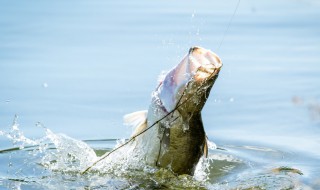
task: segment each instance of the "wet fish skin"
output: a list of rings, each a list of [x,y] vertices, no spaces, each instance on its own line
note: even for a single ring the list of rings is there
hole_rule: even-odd
[[[201,111],[208,97],[222,65],[220,58],[209,50],[199,47],[192,47],[184,58],[177,66],[167,73],[167,74],[153,93],[152,100],[147,112],[138,112],[126,116],[127,124],[128,122],[136,123],[136,130],[133,135],[134,136],[150,126],[155,125],[147,131],[136,137],[132,143],[135,150],[147,164],[169,169],[178,174],[186,174],[193,175],[195,168],[201,157],[207,152],[206,141],[206,137],[201,116]],[[170,112],[170,114],[166,117],[160,121],[158,121]]]
[[[170,128],[168,133],[170,134],[168,137],[164,134],[164,140],[160,143],[161,148],[157,162],[157,166],[164,168],[168,168],[174,172],[178,174],[186,174],[193,175],[196,166],[199,160],[204,153],[206,137],[201,118],[201,114],[192,115],[191,118],[183,118],[189,120],[189,129],[185,130],[181,125],[175,125]]]

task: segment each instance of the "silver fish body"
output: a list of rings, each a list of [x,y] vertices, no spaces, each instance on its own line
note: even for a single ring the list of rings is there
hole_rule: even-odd
[[[207,154],[206,136],[201,116],[201,111],[209,95],[211,89],[215,81],[222,66],[220,58],[215,54],[209,50],[199,47],[191,47],[189,52],[178,65],[169,71],[153,93],[151,102],[148,111],[142,111],[129,114],[124,117],[125,123],[135,125],[136,129],[132,136],[133,140],[134,152],[138,154],[144,162],[150,165],[169,169],[178,174],[186,174],[193,175],[196,166],[202,156]]]

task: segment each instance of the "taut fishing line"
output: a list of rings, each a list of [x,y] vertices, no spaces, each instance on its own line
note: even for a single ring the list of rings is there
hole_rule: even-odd
[[[83,174],[87,172],[89,170],[95,165],[99,162],[104,159],[117,150],[126,145],[137,137],[144,133],[150,129],[161,121],[166,118],[175,111],[181,106],[193,97],[193,96],[198,93],[195,93],[183,101],[178,105],[171,111],[151,125],[150,126],[139,133],[132,137],[127,141],[121,145],[111,151],[106,153],[102,156],[90,166],[84,170],[81,174]],[[214,75],[217,79],[218,75],[217,73],[221,69],[219,68],[213,71],[208,78],[211,79]],[[196,92],[199,92],[203,87],[206,83],[205,82],[197,88]],[[185,89],[181,97],[183,97],[185,94],[186,87]],[[180,102],[182,98],[180,98],[179,102]],[[189,82],[188,83],[189,85]]]
[[[204,83],[197,88],[196,92],[186,99],[179,104],[182,98],[185,94],[185,90],[187,89],[187,85],[188,86],[190,81],[189,81],[186,86],[186,87],[183,92],[183,93],[180,98],[177,105],[173,110],[169,112],[164,116],[145,129],[139,133],[130,138],[130,139],[121,145],[110,151],[101,156],[101,157],[88,167],[82,172],[80,173],[83,175],[99,162],[106,158],[111,154],[121,148],[128,144],[132,141],[137,137],[144,133],[166,118],[184,104],[188,101],[204,87],[205,84],[206,86],[206,81],[204,81]],[[219,50],[229,29],[231,23],[240,3],[240,0],[238,0],[238,2],[231,18],[224,33],[223,37],[218,47],[218,48],[217,52]],[[208,78],[210,79],[215,76],[215,77],[214,81],[218,76],[218,73],[220,69],[221,68],[218,68],[213,71]]]
[[[219,51],[222,44],[228,31],[229,31],[230,26],[236,13],[239,6],[241,0],[238,0],[236,7],[230,19],[226,29],[223,35],[222,40],[221,40],[219,45],[217,49],[217,53]]]

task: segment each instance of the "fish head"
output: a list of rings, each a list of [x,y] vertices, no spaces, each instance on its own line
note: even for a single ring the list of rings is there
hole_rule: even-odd
[[[158,96],[162,104],[168,113],[173,110],[179,105],[179,109],[189,112],[201,111],[201,110],[205,103],[211,89],[217,77],[221,67],[222,67],[222,63],[220,59],[216,54],[209,50],[199,47],[192,47],[187,54],[178,65],[168,72],[164,79],[160,84],[158,88]],[[185,102],[185,105],[180,105],[180,104]]]

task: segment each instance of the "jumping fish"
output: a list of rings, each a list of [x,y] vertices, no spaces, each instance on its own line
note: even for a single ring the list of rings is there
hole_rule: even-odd
[[[149,165],[171,170],[177,174],[186,174],[193,175],[197,164],[202,156],[206,156],[208,152],[207,140],[201,116],[201,111],[209,95],[211,89],[215,81],[222,66],[220,58],[213,52],[200,47],[192,47],[182,61],[165,75],[153,93],[151,103],[148,110],[135,112],[124,116],[124,124],[135,126],[135,130],[132,135],[131,144],[135,153],[140,155],[141,159]]]

